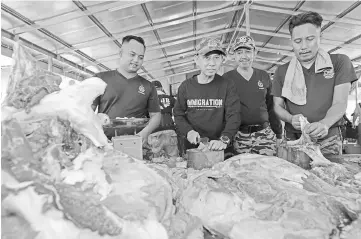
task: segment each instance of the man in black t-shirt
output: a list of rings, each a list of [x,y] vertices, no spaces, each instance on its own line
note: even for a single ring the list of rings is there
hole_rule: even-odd
[[[186,137],[185,146],[187,149],[196,147],[199,142],[201,137],[207,137],[211,140],[208,146],[210,150],[224,150],[229,146],[240,125],[240,106],[239,99],[236,93],[235,88],[231,81],[226,80],[216,73],[219,70],[224,59],[225,54],[218,39],[206,38],[197,46],[197,54],[195,58],[197,65],[201,70],[200,74],[186,80],[181,84],[178,90],[177,100],[174,109],[174,113],[176,125],[180,132]]]
[[[237,134],[233,145],[237,153],[253,153],[272,156],[276,155],[276,142],[282,138],[282,127],[281,122],[276,115],[273,108],[273,99],[271,95],[271,81],[267,72],[252,67],[253,62],[256,54],[255,43],[253,39],[249,36],[242,36],[236,40],[234,48],[235,56],[239,66],[235,69],[228,72],[223,75],[224,78],[233,82],[236,87],[240,101],[241,115],[242,123]]]
[[[155,87],[157,91],[162,118],[161,117],[161,122],[159,126],[156,131],[166,130],[170,129],[174,129],[174,122],[172,118],[172,111],[174,107],[175,103],[175,99],[171,96],[166,94],[162,86],[161,82],[157,81],[152,81],[152,83]]]
[[[119,67],[115,70],[103,72],[96,75],[108,84],[103,95],[99,96],[94,102],[92,106],[94,110],[98,107],[98,113],[103,113],[109,116],[110,119],[115,119],[116,117],[125,118],[144,118],[150,115],[150,120],[146,127],[140,130],[138,133],[143,139],[144,142],[148,137],[158,126],[160,122],[161,116],[157,93],[155,88],[151,83],[151,82],[138,75],[137,72],[142,65],[145,51],[145,45],[144,41],[141,37],[133,36],[125,36],[122,41],[122,45],[120,53]],[[105,133],[109,139],[114,136],[114,130],[105,130]]]

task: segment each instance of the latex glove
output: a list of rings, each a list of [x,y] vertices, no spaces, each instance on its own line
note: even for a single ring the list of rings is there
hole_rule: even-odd
[[[187,139],[190,143],[194,144],[198,144],[199,140],[200,140],[200,136],[199,133],[193,130],[192,130],[188,132],[187,135]]]
[[[227,145],[221,141],[219,140],[212,140],[211,142],[210,140],[210,144],[209,142],[208,148],[213,151],[218,151],[226,149]]]
[[[291,123],[293,127],[297,130],[301,130],[301,128],[300,117],[304,115],[300,114],[296,114],[298,115],[293,115],[292,118]]]
[[[315,122],[306,125],[304,130],[306,134],[308,134],[311,138],[316,139],[321,139],[327,136],[329,128],[324,124],[320,122]]]

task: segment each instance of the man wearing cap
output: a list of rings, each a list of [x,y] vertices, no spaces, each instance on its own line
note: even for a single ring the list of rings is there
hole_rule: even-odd
[[[238,96],[232,83],[222,78],[217,72],[219,70],[224,59],[225,54],[218,39],[208,38],[204,38],[197,47],[197,53],[195,57],[195,61],[202,73],[186,80],[181,84],[178,90],[177,99],[174,109],[175,122],[181,133],[186,137],[185,148],[187,149],[196,147],[202,137],[206,137],[210,139],[209,150],[223,150],[230,146],[231,141],[239,128],[240,120],[240,105]]]
[[[123,118],[141,118],[150,117],[148,124],[142,129],[136,128],[122,129],[124,134],[132,134],[136,130],[140,130],[138,133],[145,142],[149,134],[157,128],[161,119],[161,116],[157,93],[155,87],[147,80],[137,74],[143,63],[145,48],[144,40],[140,37],[134,36],[125,36],[122,41],[122,45],[120,53],[119,67],[115,70],[101,72],[95,75],[107,83],[104,94],[96,98],[92,106],[94,110],[98,107],[98,113],[102,113],[108,115],[110,119],[114,119],[118,117]],[[109,139],[115,136],[115,131],[112,129],[105,129],[105,133]]]
[[[235,41],[234,50],[236,60],[239,65],[236,69],[230,71],[224,74],[223,77],[233,82],[236,87],[238,95],[240,99],[240,109],[242,122],[238,132],[235,137],[234,144],[234,148],[237,153],[252,153],[266,155],[276,155],[276,141],[282,139],[282,127],[281,122],[275,114],[273,108],[273,100],[270,93],[272,84],[268,73],[262,70],[253,68],[252,65],[256,55],[255,42],[250,36],[242,36]]]
[[[279,66],[275,73],[272,94],[274,95],[275,111],[280,118],[285,122],[286,137],[291,140],[298,139],[301,135],[300,115],[306,117],[310,124],[306,125],[304,132],[308,134],[321,145],[321,151],[324,155],[331,154],[337,155],[342,153],[342,139],[340,127],[343,116],[346,110],[351,83],[357,80],[354,68],[350,60],[346,55],[340,54],[330,54],[320,47],[322,18],[317,12],[307,12],[292,17],[289,23],[289,29],[291,36],[291,41],[295,55],[289,63]]]

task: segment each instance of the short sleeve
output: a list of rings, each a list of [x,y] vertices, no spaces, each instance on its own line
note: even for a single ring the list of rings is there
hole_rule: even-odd
[[[278,97],[281,97],[282,95],[283,82],[284,76],[283,77],[280,73],[280,68],[277,68],[277,69],[274,74],[273,79],[271,93],[271,95]]]
[[[357,80],[357,78],[355,70],[351,61],[348,56],[341,54],[338,57],[338,59],[334,67],[335,67],[334,72],[335,70],[335,85],[340,85],[346,83],[352,83]]]
[[[156,89],[152,84],[151,86],[151,91],[150,95],[148,99],[148,112],[153,113],[160,112],[159,100]]]

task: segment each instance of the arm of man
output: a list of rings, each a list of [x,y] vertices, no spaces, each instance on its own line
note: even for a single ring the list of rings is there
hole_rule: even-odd
[[[151,89],[151,93],[148,99],[148,110],[150,118],[150,119],[146,127],[137,134],[141,136],[143,140],[143,141],[147,139],[150,134],[158,127],[161,120],[161,115],[158,96],[157,92],[154,86],[152,84]]]
[[[187,110],[187,100],[185,96],[185,90],[183,82],[178,89],[177,98],[173,111],[174,116],[176,125],[182,135],[187,136],[188,132],[194,130],[188,121],[186,114]]]
[[[287,123],[290,123],[295,129],[300,130],[301,127],[299,119],[300,119],[299,115],[293,115],[289,113],[286,109],[285,101],[282,95],[283,82],[282,78],[285,76],[281,76],[279,72],[279,69],[277,69],[274,75],[274,79],[272,85],[272,89],[271,93],[273,96],[274,112],[277,117],[281,120]]]
[[[240,101],[236,91],[236,87],[234,85],[231,81],[228,81],[227,92],[225,103],[225,127],[221,134],[222,135],[227,136],[231,141],[237,132],[240,126],[241,122],[241,115],[240,108],[241,110]]]
[[[276,135],[277,139],[282,139],[282,126],[280,118],[277,116],[275,112],[273,98],[271,94],[272,84],[268,74],[267,75],[269,83],[269,87],[267,89],[266,98],[266,102],[269,118],[270,125],[272,130]]]
[[[228,81],[227,90],[224,106],[225,108],[225,127],[221,134],[221,136],[226,136],[230,139],[230,143],[232,141],[234,136],[237,132],[241,123],[240,100],[237,94],[236,89],[234,85],[231,81]],[[208,146],[210,150],[222,150],[226,149],[228,145],[224,143],[220,140],[211,140],[209,146]]]
[[[306,132],[313,138],[323,138],[327,136],[329,128],[342,118],[346,111],[348,100],[348,94],[351,87],[351,83],[346,83],[344,84],[338,85],[334,87],[333,101],[331,106],[327,112],[325,117],[321,121],[312,123],[305,127]]]
[[[274,107],[274,111],[276,115],[280,119],[283,121],[291,124],[292,122],[292,115],[285,109],[285,105],[284,98],[280,97],[273,96]]]
[[[339,120],[340,120],[345,113],[346,111],[348,100],[348,95],[351,87],[351,83],[346,83],[344,84],[338,85],[334,87],[334,89],[333,100],[332,105],[329,110],[328,110],[324,119],[320,121],[320,122],[324,124],[329,128]]]
[[[161,113],[159,112],[149,112],[150,119],[146,127],[138,133],[143,139],[147,139],[148,136],[158,127],[161,120]]]

